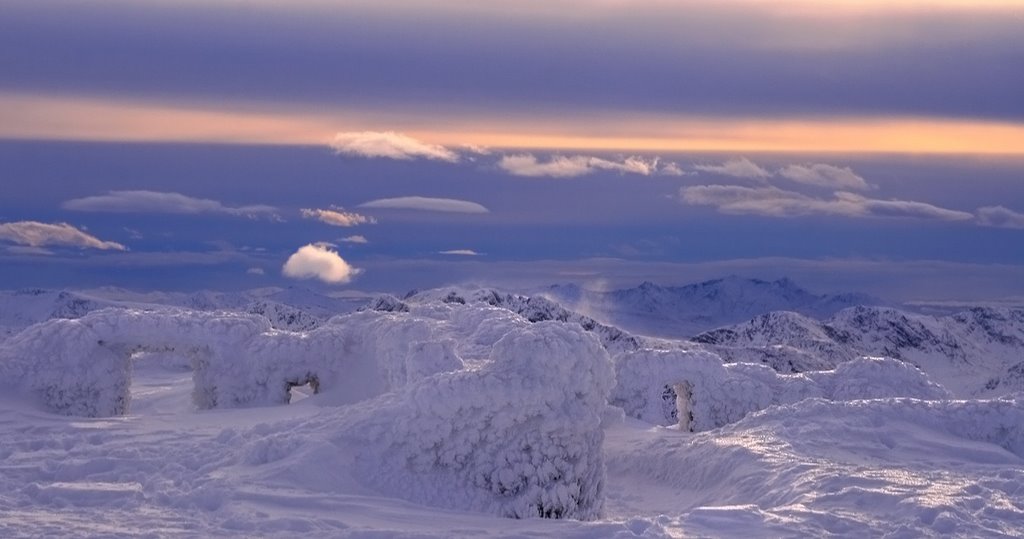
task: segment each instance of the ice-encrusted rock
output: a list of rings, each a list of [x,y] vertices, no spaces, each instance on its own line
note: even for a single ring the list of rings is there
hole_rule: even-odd
[[[807,398],[846,400],[888,397],[949,398],[949,393],[916,368],[899,361],[881,358],[859,358],[843,364],[834,370],[792,374],[781,374],[763,365],[746,363],[723,364],[720,357],[705,351],[659,350],[644,350],[615,357],[617,384],[612,394],[611,403],[624,409],[627,415],[655,424],[672,425],[695,432],[716,428],[739,420],[748,414],[775,405],[797,402]]]

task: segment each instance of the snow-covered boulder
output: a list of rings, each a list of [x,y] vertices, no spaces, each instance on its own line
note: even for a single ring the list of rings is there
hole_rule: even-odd
[[[594,519],[601,514],[604,496],[603,432],[600,418],[614,379],[609,357],[599,341],[576,325],[542,322],[512,331],[495,344],[488,361],[478,368],[438,374],[350,409],[347,418],[336,423],[339,435],[363,449],[357,458],[361,479],[377,489],[415,502],[454,509],[476,511],[518,518],[532,517]]]
[[[896,360],[881,358],[859,358],[843,364],[834,370],[792,374],[781,374],[761,364],[738,363],[726,364],[716,355],[701,350],[643,350],[616,356],[615,361],[617,383],[611,398],[611,404],[622,407],[627,415],[655,424],[672,425],[695,432],[713,429],[740,420],[748,414],[775,405],[793,403],[808,398],[822,398],[832,400],[846,400],[891,397],[910,397],[928,399],[949,398],[949,393],[912,366]]]

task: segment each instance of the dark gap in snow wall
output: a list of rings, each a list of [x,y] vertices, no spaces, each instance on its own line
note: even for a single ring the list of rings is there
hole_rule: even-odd
[[[290,379],[285,382],[288,394],[288,404],[293,404],[303,400],[315,394],[319,393],[319,378],[314,374],[307,374],[304,378],[298,379]]]
[[[686,432],[692,432],[693,415],[692,408],[692,386],[689,382],[683,381],[678,383],[665,385],[662,395],[663,404],[662,405],[665,412],[665,416],[675,420],[679,429]]]

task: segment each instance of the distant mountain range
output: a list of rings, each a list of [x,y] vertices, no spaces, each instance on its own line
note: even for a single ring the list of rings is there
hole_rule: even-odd
[[[266,316],[274,328],[298,331],[313,329],[331,316],[352,311],[368,300],[364,297],[348,298],[335,298],[300,288],[265,288],[232,293],[203,291],[192,293],[169,293],[159,292],[139,293],[113,288],[83,291],[27,289],[0,292],[0,337],[4,337],[26,326],[54,318],[74,319],[96,310],[113,307],[147,309],[182,308],[205,311],[225,310],[249,312]]]
[[[888,304],[879,298],[857,293],[837,294],[815,294],[802,288],[789,279],[769,281],[732,276],[683,286],[661,286],[647,281],[636,287],[607,291],[588,290],[577,285],[556,285],[538,291],[572,309],[604,322],[636,333],[667,338],[686,338],[717,327],[741,322],[764,313],[775,311],[791,311],[815,318],[825,318],[843,309],[859,305],[879,306]]]
[[[843,310],[822,321],[792,312],[773,312],[760,315],[744,323],[701,333],[691,340],[708,346],[728,361],[764,362],[783,372],[829,369],[842,362],[861,356],[883,356],[910,362],[961,397],[993,396],[1024,390],[1024,308],[974,308],[949,316],[934,316],[910,313],[894,308],[859,306]]]

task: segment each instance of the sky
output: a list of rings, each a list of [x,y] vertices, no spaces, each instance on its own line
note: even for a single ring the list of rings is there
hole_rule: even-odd
[[[467,282],[523,287],[571,281],[594,287],[630,286],[646,280],[675,285],[732,274],[763,278],[790,277],[818,292],[863,291],[905,301],[1024,298],[1024,16],[1024,1],[783,1],[529,0],[514,3],[443,1],[37,1],[7,0],[0,16],[0,288],[116,287],[177,290],[302,286],[330,292],[392,291]]]

